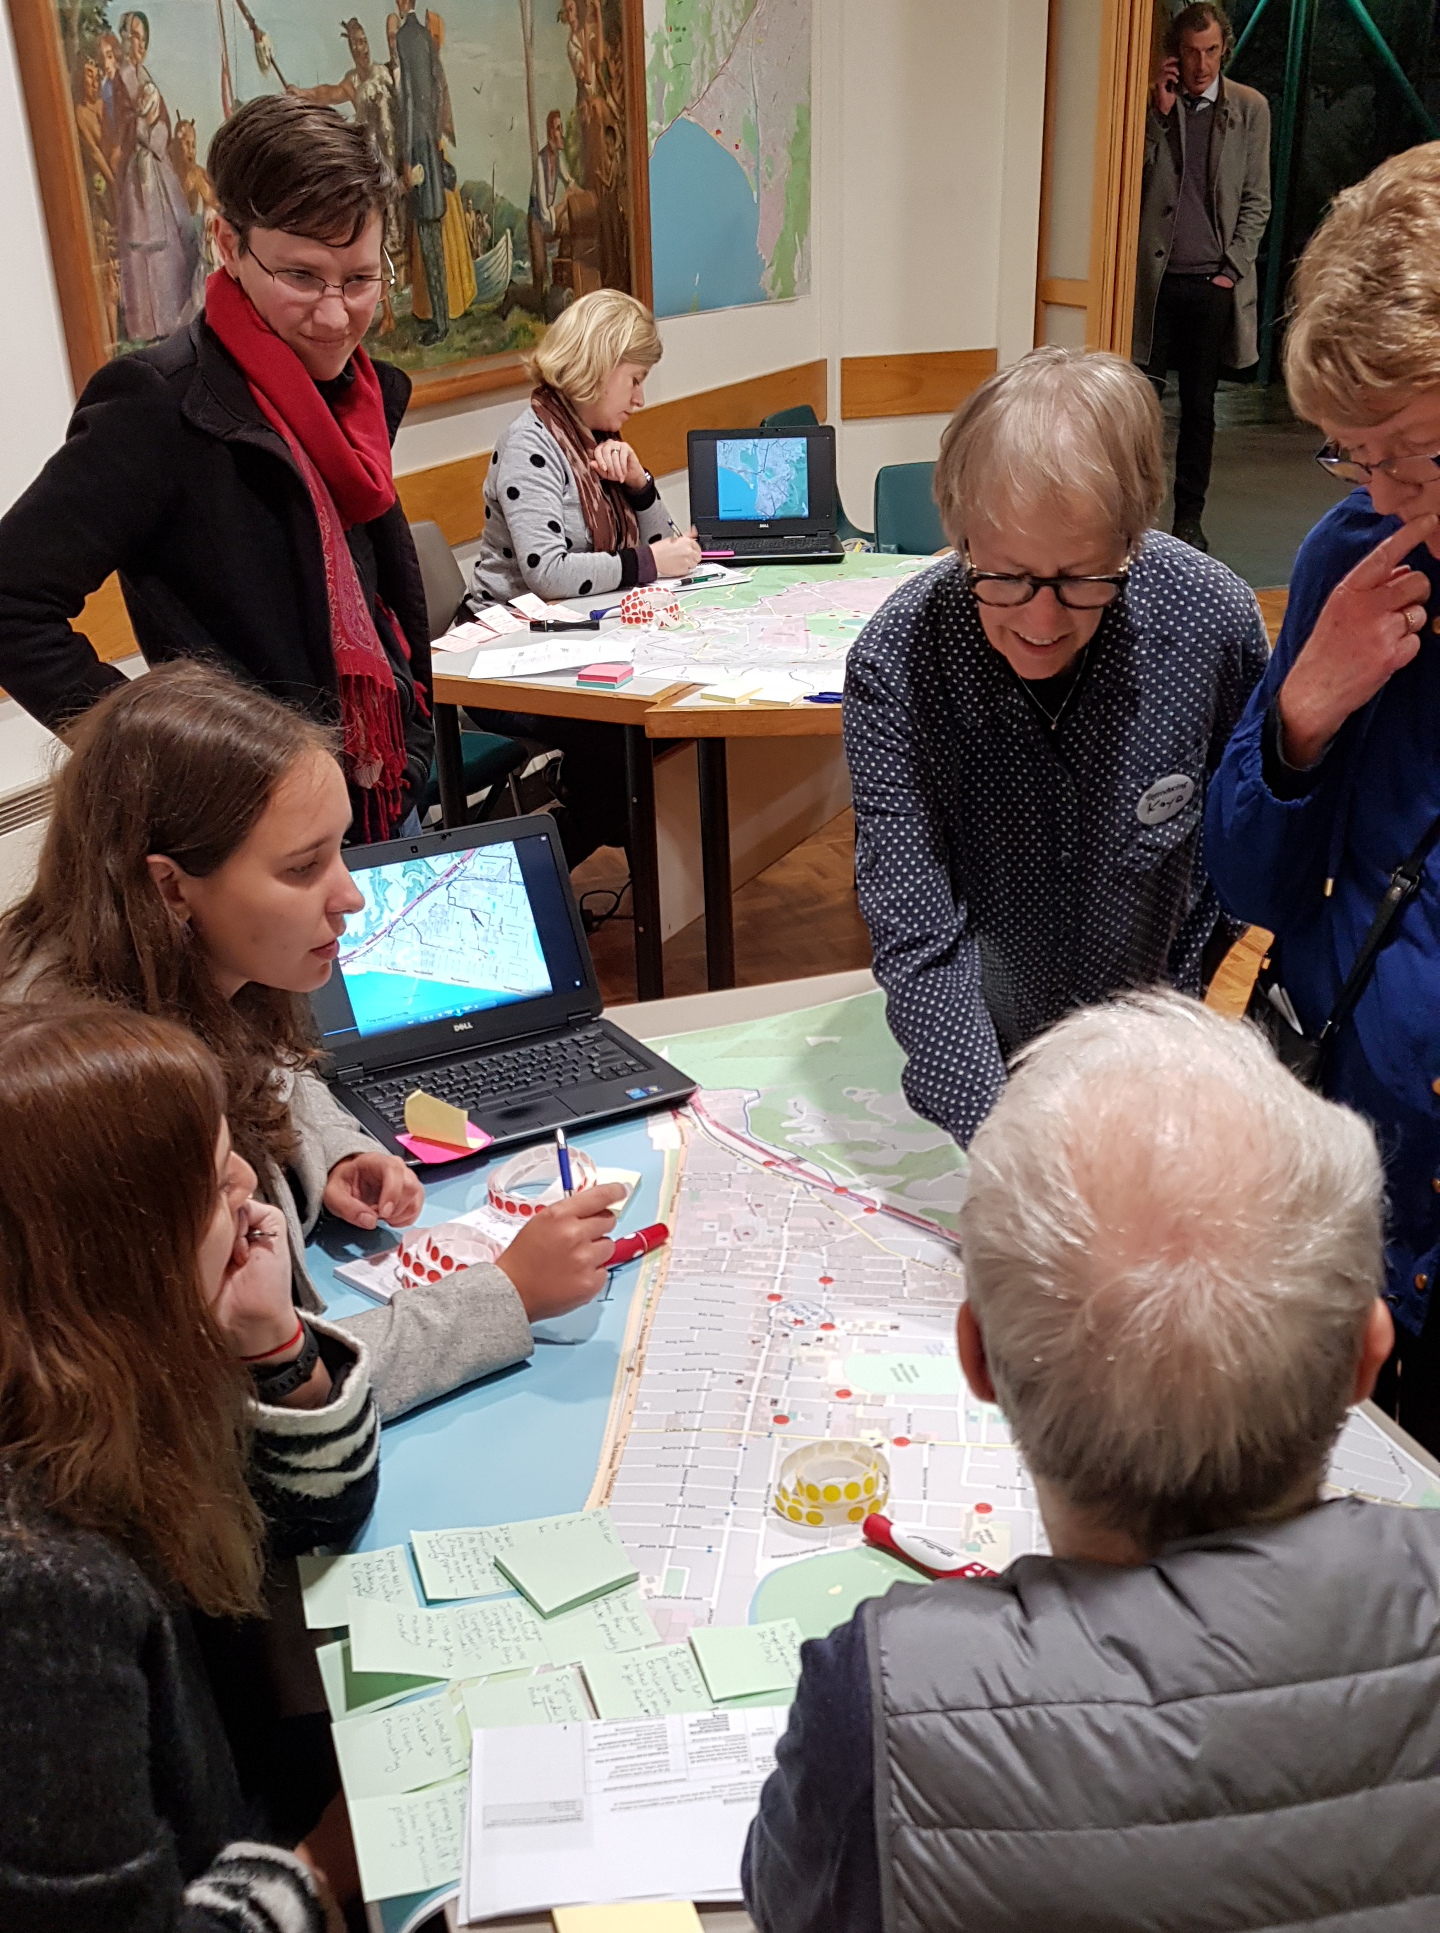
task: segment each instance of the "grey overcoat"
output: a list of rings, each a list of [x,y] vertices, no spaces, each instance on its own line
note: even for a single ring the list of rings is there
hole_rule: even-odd
[[[1243,370],[1258,361],[1256,257],[1270,211],[1270,117],[1268,103],[1260,92],[1222,78],[1210,130],[1207,202],[1224,250],[1225,271],[1236,279],[1232,326],[1224,357],[1227,366]],[[1147,113],[1132,345],[1133,359],[1142,365],[1149,361],[1155,305],[1171,249],[1185,157],[1186,115],[1178,102],[1163,119],[1151,104]]]

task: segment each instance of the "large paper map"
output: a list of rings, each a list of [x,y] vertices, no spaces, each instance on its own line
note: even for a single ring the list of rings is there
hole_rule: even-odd
[[[955,1357],[952,1326],[963,1283],[950,1235],[964,1187],[964,1160],[947,1136],[911,1113],[900,1092],[901,1056],[884,1022],[882,995],[873,992],[843,1002],[654,1044],[703,1084],[690,1110],[651,1129],[668,1148],[665,1217],[675,1232],[634,1301],[606,1445],[590,1503],[606,1502],[640,1572],[655,1622],[671,1641],[698,1625],[742,1623],[799,1559],[856,1544],[855,1529],[810,1531],[783,1521],[769,1507],[774,1478],[786,1453],[817,1437],[861,1438],[884,1450],[892,1473],[891,1513],[1000,1570],[1013,1556],[1046,1548],[1033,1491],[998,1411],[964,1392]],[[1331,1463],[1334,1486],[1398,1504],[1440,1505],[1440,1483],[1364,1411],[1351,1415]],[[817,1567],[839,1619],[854,1593]]]

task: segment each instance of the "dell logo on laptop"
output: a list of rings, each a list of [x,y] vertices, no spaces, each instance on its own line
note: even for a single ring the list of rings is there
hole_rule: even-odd
[[[473,1023],[467,1020],[460,1020],[452,1023],[452,1031],[458,1032],[467,1031],[473,1031]]]

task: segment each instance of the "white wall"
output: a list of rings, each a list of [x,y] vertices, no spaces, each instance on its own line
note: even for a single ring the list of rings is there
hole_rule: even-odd
[[[661,325],[667,351],[648,388],[658,402],[823,356],[831,360],[831,419],[839,423],[839,363],[841,356],[999,346],[1003,362],[1029,347],[1033,308],[1045,49],[1046,0],[815,0],[812,291],[796,301],[676,318]],[[14,499],[61,438],[72,396],[6,10],[0,7],[0,175],[12,188],[0,201],[0,255],[15,286],[26,290],[25,380],[9,385],[0,455],[0,507]],[[519,401],[517,392],[413,412],[399,434],[396,469],[407,472],[488,449]],[[878,464],[932,457],[943,419],[918,417],[840,426],[842,488],[858,521],[865,522]]]

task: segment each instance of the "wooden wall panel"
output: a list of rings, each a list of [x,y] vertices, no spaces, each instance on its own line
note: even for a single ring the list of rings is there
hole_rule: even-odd
[[[716,429],[757,426],[763,417],[777,410],[809,403],[822,422],[828,414],[828,368],[824,358],[646,408],[629,422],[626,435],[648,469],[659,477],[687,468],[687,432],[691,429]]]
[[[841,364],[841,418],[846,421],[928,414],[949,414],[997,368],[997,351],[991,348],[956,351],[843,358]]]
[[[450,546],[468,543],[480,537],[485,520],[483,489],[492,453],[483,453],[396,477],[396,489],[409,522],[433,521],[438,524]]]

